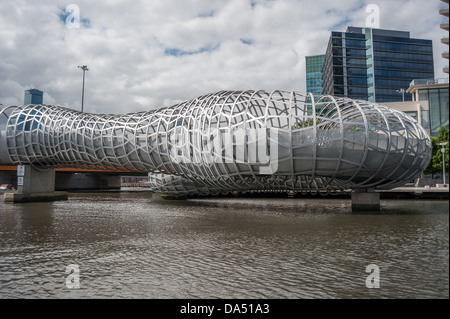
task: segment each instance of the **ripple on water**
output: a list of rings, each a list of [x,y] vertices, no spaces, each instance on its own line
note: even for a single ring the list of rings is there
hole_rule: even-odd
[[[69,201],[31,205],[0,205],[0,298],[381,298],[448,298],[448,201],[394,201],[383,203],[383,210],[377,214],[352,214],[347,200],[331,199],[201,199],[179,202],[155,201],[146,194],[75,194]],[[365,288],[366,266],[373,263],[380,267],[382,289],[376,291]],[[66,288],[66,267],[71,264],[79,264],[81,289],[74,291]]]

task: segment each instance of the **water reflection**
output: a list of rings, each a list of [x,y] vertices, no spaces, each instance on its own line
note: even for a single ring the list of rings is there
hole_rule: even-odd
[[[247,198],[195,199],[184,201],[163,201],[144,193],[105,193],[101,194],[71,194],[69,201],[51,203],[0,205],[0,297],[5,298],[280,298],[448,298],[449,249],[448,236],[448,201],[382,201],[382,211],[359,214],[352,213],[348,199],[251,199]],[[77,264],[80,268],[81,290],[68,290],[65,285],[65,267],[70,264]],[[368,289],[364,283],[368,274],[364,271],[369,264],[377,264],[380,268],[381,289]]]

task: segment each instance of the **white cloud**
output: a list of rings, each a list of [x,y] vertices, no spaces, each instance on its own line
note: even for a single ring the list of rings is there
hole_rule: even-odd
[[[23,103],[24,90],[32,86],[45,91],[44,103],[63,105],[79,110],[81,106],[81,93],[82,73],[77,65],[88,65],[89,70],[86,74],[85,111],[97,113],[120,113],[150,110],[219,90],[258,89],[276,89],[305,91],[305,56],[324,53],[331,30],[345,31],[347,25],[364,26],[366,16],[365,5],[371,3],[379,4],[381,11],[381,28],[411,31],[411,37],[432,39],[434,43],[436,77],[443,77],[442,68],[447,62],[441,58],[441,52],[448,50],[439,40],[446,33],[438,27],[442,19],[438,12],[440,1],[404,0],[361,1],[357,0],[336,1],[314,0],[247,0],[191,0],[187,1],[171,0],[133,1],[108,0],[103,2],[82,0],[74,2],[80,9],[81,29],[68,29],[64,23],[67,1],[28,1],[2,0],[0,6],[0,103],[6,105]],[[198,53],[176,56],[166,54],[171,51]]]

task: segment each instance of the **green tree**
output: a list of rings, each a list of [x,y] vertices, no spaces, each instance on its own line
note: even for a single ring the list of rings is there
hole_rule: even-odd
[[[436,173],[442,175],[443,162],[443,158],[441,150],[442,146],[438,144],[444,142],[449,142],[449,129],[446,130],[442,125],[438,132],[438,137],[431,136],[432,148],[432,157],[429,164],[424,173],[432,175],[433,178]],[[449,143],[445,147],[445,163],[446,173],[450,172],[449,171]]]

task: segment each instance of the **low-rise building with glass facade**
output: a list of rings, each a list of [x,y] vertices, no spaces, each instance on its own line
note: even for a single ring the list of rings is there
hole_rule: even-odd
[[[438,136],[438,131],[441,126],[444,126],[444,128],[449,129],[449,78],[443,79],[417,80],[412,81],[408,91],[413,95],[413,101],[417,102],[428,101],[429,112],[423,116],[428,119],[429,123],[430,134],[434,136]]]
[[[437,136],[440,127],[442,126],[447,129],[449,128],[449,81],[448,77],[443,79],[417,79],[412,81],[407,91],[412,94],[413,100],[411,101],[399,102],[386,102],[382,104],[392,107],[405,113],[415,119],[427,132],[430,136]]]

